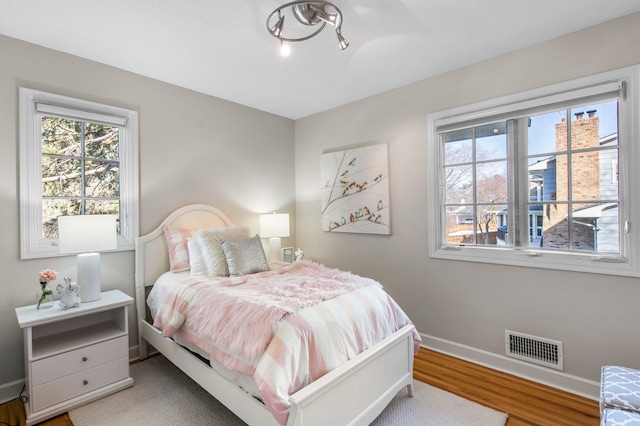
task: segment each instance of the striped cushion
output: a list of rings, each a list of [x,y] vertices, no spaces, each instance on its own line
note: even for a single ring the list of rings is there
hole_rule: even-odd
[[[164,225],[163,228],[168,248],[169,255],[170,269],[173,272],[183,271],[190,269],[188,246],[188,238],[192,238],[192,230]]]

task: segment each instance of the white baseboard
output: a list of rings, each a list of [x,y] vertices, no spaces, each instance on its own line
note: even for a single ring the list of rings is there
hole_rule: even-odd
[[[422,340],[422,345],[426,348],[509,374],[555,388],[593,400],[599,400],[599,392],[600,384],[597,382],[525,362],[446,340],[432,336],[420,333]]]
[[[12,400],[18,397],[25,383],[23,379],[3,384],[0,385],[0,404],[2,404]]]
[[[140,346],[137,345],[129,347],[129,358],[130,362],[139,360],[139,347]]]

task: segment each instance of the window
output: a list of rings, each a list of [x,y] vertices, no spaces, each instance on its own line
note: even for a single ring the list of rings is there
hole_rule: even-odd
[[[638,134],[638,66],[520,94],[429,115],[430,217],[429,249],[431,257],[635,276],[640,276],[637,257],[638,233],[633,225],[640,224],[637,205],[640,201],[636,189],[640,184]]]
[[[118,250],[132,250],[138,230],[138,219],[137,112],[20,87],[20,187],[21,259],[57,256],[57,217],[61,215],[104,214],[116,214],[118,230]]]

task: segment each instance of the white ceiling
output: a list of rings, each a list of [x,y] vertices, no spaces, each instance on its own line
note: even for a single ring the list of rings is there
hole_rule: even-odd
[[[640,1],[636,0],[360,0],[332,0],[343,12],[342,34],[351,44],[347,50],[339,51],[333,29],[329,26],[313,39],[292,45],[292,55],[286,59],[277,54],[279,43],[265,30],[268,14],[287,0],[0,0],[0,34],[23,40],[286,117],[297,119],[493,57],[640,10]],[[285,24],[285,37],[297,22],[287,17]]]

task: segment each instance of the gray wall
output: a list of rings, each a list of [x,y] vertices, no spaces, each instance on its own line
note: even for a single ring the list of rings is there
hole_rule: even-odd
[[[592,392],[601,365],[611,363],[640,368],[640,280],[631,278],[430,259],[427,252],[427,114],[630,65],[640,63],[640,13],[629,16],[375,96],[355,103],[295,121],[297,242],[308,257],[328,265],[343,268],[378,279],[411,317],[428,345],[440,346],[465,357],[511,370],[521,367],[504,359],[504,329],[564,341],[564,378],[593,381],[587,389]],[[392,236],[381,236],[322,232],[320,209],[320,155],[326,150],[375,143],[389,143],[391,215]],[[537,368],[525,374],[538,375]]]
[[[253,232],[258,232],[258,214],[275,211],[291,213],[294,220],[294,122],[290,120],[51,50],[0,36],[0,204],[2,208],[0,256],[2,275],[0,285],[0,400],[15,397],[24,377],[22,332],[15,317],[14,308],[34,303],[39,269],[54,268],[63,276],[75,275],[75,257],[19,260],[18,87],[23,86],[127,108],[139,111],[140,205],[140,233],[144,234],[154,229],[168,213],[185,204],[206,203],[218,207],[236,223],[249,226]],[[131,251],[102,255],[102,289],[108,290],[117,288],[132,296],[134,291],[134,257]],[[137,345],[134,309],[130,308],[131,346]],[[283,246],[293,244],[294,234],[283,242]]]

